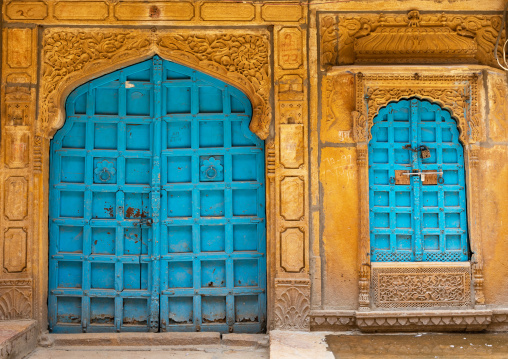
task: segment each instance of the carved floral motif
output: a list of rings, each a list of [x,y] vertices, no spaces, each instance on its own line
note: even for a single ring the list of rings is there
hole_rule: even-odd
[[[122,31],[118,30],[105,31],[94,29],[83,31],[71,29],[52,29],[44,32],[43,45],[41,116],[44,128],[51,131],[59,127],[64,122],[60,111],[65,91],[74,84],[92,73],[103,73],[111,69],[112,64],[122,64],[144,58],[156,52],[183,64],[192,66],[237,86],[247,94],[253,104],[253,114],[250,129],[263,139],[267,138],[271,115],[269,100],[270,83],[269,68],[269,48],[267,36],[257,34],[214,34],[210,33],[194,34],[156,33],[145,30]]]
[[[292,283],[293,281],[289,280],[286,286],[281,284],[282,280],[276,280],[276,291],[275,316],[275,328],[282,330],[309,330],[310,296],[310,280],[301,280],[302,284]]]
[[[471,275],[469,267],[444,267],[394,267],[384,268],[374,267],[372,277],[372,285],[374,293],[374,304],[378,307],[388,308],[407,307],[465,306],[471,306],[470,287]]]
[[[32,283],[25,281],[3,281],[0,285],[9,284],[17,287],[6,287],[0,289],[0,320],[27,319],[31,318],[32,314],[32,293],[30,287],[21,287],[24,285]]]

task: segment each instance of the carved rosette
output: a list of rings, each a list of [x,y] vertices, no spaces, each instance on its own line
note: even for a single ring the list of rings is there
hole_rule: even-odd
[[[303,330],[308,331],[310,328],[310,280],[306,279],[299,280],[297,279],[292,280],[276,279],[275,286],[276,298],[274,316],[275,314],[275,329],[286,330]]]
[[[148,30],[107,30],[95,29],[79,30],[78,29],[47,29],[43,35],[42,73],[40,111],[42,122],[42,132],[52,135],[63,124],[64,118],[63,104],[66,96],[73,88],[91,78],[144,59],[157,53],[164,58],[196,69],[229,83],[243,91],[252,102],[253,112],[250,129],[263,140],[268,136],[271,114],[269,99],[270,88],[269,43],[267,35],[260,33],[240,33],[236,32],[216,34],[211,32],[175,34],[169,31],[152,32]]]

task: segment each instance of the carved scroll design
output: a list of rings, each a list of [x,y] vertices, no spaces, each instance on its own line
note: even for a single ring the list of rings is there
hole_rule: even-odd
[[[471,305],[470,283],[471,275],[470,267],[444,267],[390,267],[386,268],[374,267],[372,270],[372,286],[374,294],[374,303],[377,307],[386,308],[417,307],[424,307],[459,306],[466,307]]]
[[[32,284],[30,280],[6,280],[0,282],[0,320],[24,319],[28,319],[32,317],[32,293],[31,286]]]
[[[196,68],[240,88],[251,100],[253,107],[253,114],[250,129],[264,140],[268,135],[271,113],[269,102],[270,83],[269,56],[269,44],[267,36],[259,34],[232,33],[220,34],[212,33],[190,34],[177,34],[169,32],[151,32],[147,30],[113,30],[105,31],[97,29],[84,30],[66,29],[50,29],[45,31],[43,38],[42,79],[40,109],[43,129],[47,132],[54,131],[64,123],[62,108],[66,92],[92,74],[101,74],[112,70],[112,66],[121,66],[157,53],[184,65]]]
[[[380,109],[393,101],[414,97],[437,102],[441,106],[450,110],[457,123],[460,134],[460,139],[463,144],[475,143],[481,140],[482,134],[477,102],[478,96],[478,84],[479,78],[476,74],[470,75],[443,76],[435,75],[415,75],[362,75],[357,81],[357,111],[353,112],[354,126],[353,133],[356,141],[361,142],[369,141],[371,137],[371,130],[374,118]]]
[[[362,47],[358,44],[370,42],[368,48],[380,47],[385,50],[387,43],[395,44],[393,51],[408,51],[412,54],[408,57],[388,57],[380,52],[379,57],[383,59],[398,62],[411,62],[415,63],[425,61],[427,55],[425,49],[432,38],[432,47],[438,46],[437,52],[442,61],[455,62],[473,56],[479,63],[495,67],[499,67],[493,55],[496,38],[500,28],[501,17],[497,15],[476,15],[472,16],[451,14],[421,14],[414,10],[406,14],[387,15],[383,14],[366,14],[358,15],[348,14],[336,16],[325,15],[321,20],[321,61],[323,66],[330,66],[356,63],[358,52]],[[413,42],[396,41],[402,31],[411,36],[417,36],[424,42],[420,45]],[[462,56],[450,57],[447,51],[450,45],[461,45],[457,49]],[[439,42],[438,38],[446,40]]]
[[[285,330],[303,330],[308,331],[310,327],[310,280],[306,279],[298,280],[291,280],[277,279],[275,284],[276,288],[275,319],[275,325],[276,329]]]

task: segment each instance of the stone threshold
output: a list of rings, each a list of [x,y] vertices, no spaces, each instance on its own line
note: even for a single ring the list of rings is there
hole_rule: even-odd
[[[120,333],[88,333],[66,334],[45,334],[41,335],[39,345],[46,347],[73,347],[77,346],[98,347],[138,347],[145,346],[153,347],[158,346],[171,347],[222,346],[261,347],[268,347],[268,335],[260,334],[221,334],[217,332],[169,332],[157,333],[124,332]]]
[[[427,331],[431,332],[480,331],[488,329],[492,322],[498,324],[508,320],[508,309],[472,309],[462,310],[438,309],[430,310],[386,310],[356,311],[334,310],[313,310],[310,314],[310,325],[312,331],[332,330],[332,331],[359,330],[363,332],[408,332]]]
[[[23,358],[35,349],[37,345],[37,328],[35,320],[8,320],[4,321],[0,321],[0,359],[19,359]]]

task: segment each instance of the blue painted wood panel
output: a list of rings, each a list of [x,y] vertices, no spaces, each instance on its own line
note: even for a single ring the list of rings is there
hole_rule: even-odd
[[[369,145],[370,219],[371,257],[372,261],[467,261],[468,255],[466,200],[463,149],[459,141],[459,133],[455,122],[448,111],[443,110],[437,105],[414,99],[390,104],[381,110],[374,120],[372,131],[372,139]],[[410,184],[396,184],[395,171],[414,172],[426,171],[441,172],[437,184],[425,184],[419,175],[410,176]],[[430,158],[421,158],[421,146],[426,146],[430,152]]]
[[[262,332],[266,324],[266,293],[264,150],[263,143],[248,128],[252,112],[250,103],[244,94],[229,85],[191,69],[155,57],[149,60],[112,73],[80,86],[69,96],[66,104],[67,120],[63,128],[57,132],[51,144],[50,211],[49,324],[52,332],[184,331]]]

